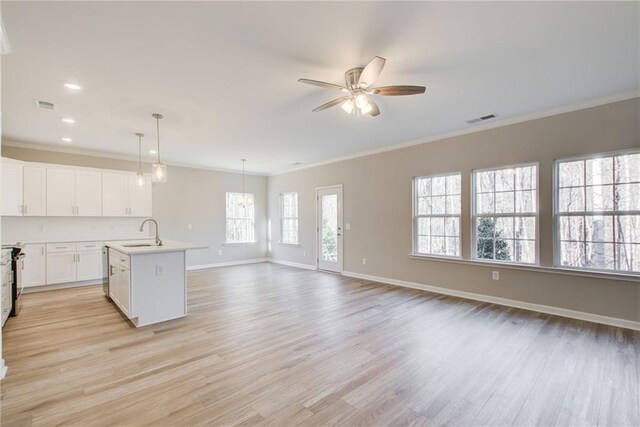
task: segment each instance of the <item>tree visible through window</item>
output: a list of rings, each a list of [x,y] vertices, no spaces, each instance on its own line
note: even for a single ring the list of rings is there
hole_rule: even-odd
[[[454,174],[414,178],[414,253],[423,254],[460,257],[460,221],[461,199],[461,173]]]
[[[474,193],[473,213],[475,232],[475,258],[480,259],[508,262],[527,263],[536,263],[537,184],[537,165],[525,165],[520,166],[478,171],[473,171]]]
[[[281,243],[292,244],[298,244],[298,192],[281,193],[281,219],[280,223]]]
[[[254,195],[249,193],[240,193],[226,192],[226,243],[247,243],[255,241],[255,218]]]
[[[559,257],[556,263],[567,267],[630,272],[640,272],[640,153],[636,152],[623,153],[561,160],[556,163],[556,221]]]

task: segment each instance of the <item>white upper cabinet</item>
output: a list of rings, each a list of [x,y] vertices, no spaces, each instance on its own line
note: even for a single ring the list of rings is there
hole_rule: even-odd
[[[86,170],[76,170],[76,215],[81,216],[102,216],[102,173],[98,171]]]
[[[47,168],[47,186],[46,190],[47,198],[47,216],[72,216],[76,215],[76,173],[74,169],[64,168],[57,169],[51,168]]]
[[[23,162],[8,158],[2,158],[2,169],[0,215],[7,216],[100,216],[141,217],[152,216],[152,187],[150,174],[144,175],[144,185],[139,187],[136,174],[131,172],[102,170],[90,168]]]
[[[23,177],[23,167],[22,162],[2,158],[2,199],[0,203],[2,215],[7,216],[21,216],[23,209],[22,187]]]
[[[144,183],[142,187],[138,185],[137,176],[129,176],[129,215],[141,217],[150,217],[152,214],[152,187],[151,176],[147,175],[144,176]]]
[[[135,216],[140,217],[147,216],[151,216],[152,192],[151,185],[151,177],[145,174],[144,184],[141,188],[137,183],[137,176],[129,173],[105,172],[103,176],[103,216]]]
[[[102,180],[103,216],[128,216],[128,195],[129,177],[127,174],[114,172],[115,173],[107,172],[102,174]]]
[[[46,171],[46,167],[28,164],[25,164],[23,170],[23,214],[26,216],[42,216],[46,215],[46,202],[47,198],[46,189],[47,176]]]

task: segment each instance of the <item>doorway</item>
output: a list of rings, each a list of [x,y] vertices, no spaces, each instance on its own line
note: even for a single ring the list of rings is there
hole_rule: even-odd
[[[342,185],[316,188],[317,196],[317,213],[316,218],[317,240],[317,269],[322,270],[341,273],[343,268],[343,259],[342,196]]]

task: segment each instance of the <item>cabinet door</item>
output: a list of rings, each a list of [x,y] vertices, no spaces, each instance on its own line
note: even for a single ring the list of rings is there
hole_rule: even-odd
[[[128,317],[130,313],[130,269],[120,266],[119,289],[119,302],[123,310]]]
[[[102,278],[102,250],[96,250],[94,251],[78,251],[76,257],[77,263],[76,277],[78,281],[100,279]]]
[[[23,203],[22,196],[23,192],[22,191],[23,184],[22,175],[22,164],[8,160],[2,159],[2,181],[1,185],[2,189],[2,199],[0,204],[2,208],[1,214],[5,216],[18,216],[22,215],[22,207]]]
[[[76,173],[76,215],[83,216],[101,216],[102,212],[102,172],[79,170]]]
[[[46,268],[47,284],[51,284],[72,282],[76,281],[76,264],[75,260],[76,254],[75,252],[47,252]]]
[[[118,295],[118,290],[120,273],[119,263],[117,257],[110,253],[108,260],[109,264],[108,269],[109,293],[110,298],[119,304]]]
[[[138,184],[137,177],[136,175],[133,176],[129,176],[129,216],[148,217],[152,216],[152,185],[151,178],[148,174],[144,176],[144,184],[141,188]]]
[[[23,169],[23,202],[24,208],[22,213],[26,216],[46,216],[46,187],[47,175],[45,167],[37,166],[25,165]]]
[[[46,284],[46,265],[45,244],[29,244],[23,246],[23,252],[27,255],[24,259],[24,269],[22,277],[24,287],[37,286],[41,286]]]
[[[75,170],[71,169],[59,169],[47,168],[47,183],[46,187],[47,201],[47,216],[71,216],[75,215],[75,199],[76,189]]]
[[[105,173],[102,174],[102,210],[103,216],[128,216],[128,175],[120,173]]]

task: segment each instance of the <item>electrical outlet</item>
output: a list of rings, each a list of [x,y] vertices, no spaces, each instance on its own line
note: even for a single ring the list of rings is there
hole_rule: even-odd
[[[219,256],[221,256],[223,252],[221,251],[223,250],[219,250],[218,253]]]
[[[160,265],[156,265],[156,275],[160,276],[163,275],[164,275],[164,266]]]
[[[305,257],[306,257],[306,250],[302,252],[302,256]]]
[[[492,271],[492,280],[496,280],[496,281],[500,279],[500,275],[499,271]]]
[[[193,226],[192,228],[192,224],[188,224],[188,230],[192,230]]]
[[[362,265],[366,265],[367,264],[367,260],[366,258],[362,258]]]

